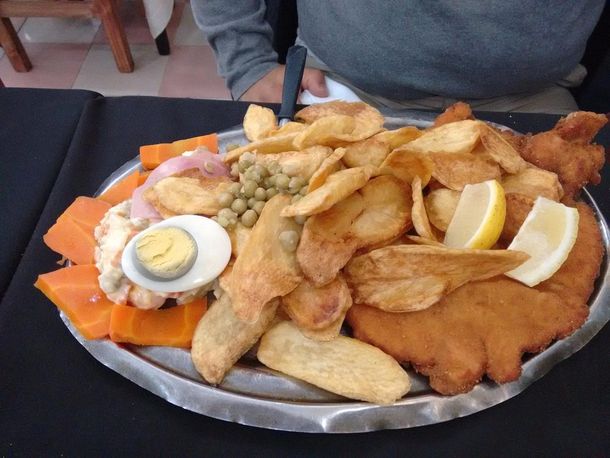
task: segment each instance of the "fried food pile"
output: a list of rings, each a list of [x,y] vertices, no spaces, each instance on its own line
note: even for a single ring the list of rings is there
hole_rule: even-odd
[[[306,107],[297,114],[297,120],[280,127],[270,109],[251,105],[244,119],[244,130],[250,143],[230,148],[223,161],[231,167],[231,180],[189,176],[166,181],[149,192],[149,203],[173,214],[193,211],[213,217],[231,236],[234,257],[219,279],[215,301],[196,329],[191,354],[196,368],[209,383],[220,384],[229,369],[261,338],[257,359],[267,366],[349,398],[384,404],[400,399],[410,388],[402,363],[429,377],[431,387],[443,395],[469,392],[485,375],[500,384],[519,378],[523,353],[538,352],[581,327],[588,315],[588,302],[603,256],[600,232],[591,208],[577,201],[579,190],[587,183],[597,183],[604,160],[604,148],[590,142],[607,120],[604,116],[579,111],[563,119],[549,132],[524,136],[496,128],[474,118],[468,104],[458,103],[439,116],[432,127],[421,130],[411,125],[386,131],[382,114],[364,103],[334,102]],[[557,267],[533,287],[507,277],[530,259],[530,254],[510,248],[541,198],[572,213],[577,229]],[[464,214],[462,199],[481,183],[488,185],[496,222],[479,246],[445,246],[451,225]],[[339,335],[342,329],[354,336]]]

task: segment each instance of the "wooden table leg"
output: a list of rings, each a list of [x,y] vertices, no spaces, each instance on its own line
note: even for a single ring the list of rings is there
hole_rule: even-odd
[[[32,65],[26,52],[9,18],[3,17],[0,20],[0,44],[4,50],[15,71],[20,72],[27,72],[31,70]]]
[[[126,37],[124,29],[121,24],[115,0],[95,0],[94,5],[95,14],[100,18],[112,50],[116,63],[117,67],[120,72],[127,73],[133,72],[134,66],[132,57]]]

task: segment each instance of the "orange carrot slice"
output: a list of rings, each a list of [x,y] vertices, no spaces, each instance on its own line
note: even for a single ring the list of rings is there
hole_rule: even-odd
[[[207,309],[207,302],[204,297],[185,304],[166,309],[156,310],[144,310],[128,305],[115,304],[112,310],[109,333],[111,340],[118,342],[124,342],[139,345],[155,345],[190,348],[193,334],[197,324]]]
[[[148,178],[149,174],[150,176],[151,171],[140,171],[138,181],[138,187],[144,184]]]
[[[97,226],[106,213],[112,206],[108,203],[91,197],[79,196],[75,200],[64,212],[59,218],[58,220],[68,216],[80,225],[92,230]]]
[[[76,264],[92,264],[94,260],[94,252],[96,244],[94,237],[94,230],[110,206],[107,202],[87,197],[78,197],[59,218],[43,237],[44,242],[48,247]]]
[[[209,135],[194,137],[176,141],[172,143],[164,143],[140,146],[140,160],[144,168],[149,169],[153,169],[166,160],[178,156],[187,151],[195,150],[198,146],[203,146],[213,153],[218,153],[218,148],[217,135],[214,133]]]
[[[107,202],[114,206],[128,199],[130,199],[133,192],[139,185],[140,171],[136,171],[129,175],[108,189],[97,198],[103,201]]]
[[[95,265],[78,265],[60,269],[52,272],[40,275],[34,285],[61,310],[62,310],[83,336],[88,339],[96,339],[108,335],[112,308],[114,304],[108,300],[99,287],[98,278],[99,273]]]

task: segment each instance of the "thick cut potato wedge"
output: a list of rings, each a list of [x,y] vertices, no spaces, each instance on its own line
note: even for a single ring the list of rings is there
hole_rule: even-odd
[[[243,126],[246,137],[251,141],[259,140],[266,137],[271,132],[278,128],[277,120],[275,115],[271,109],[257,105],[251,104],[248,108],[243,121]]]
[[[346,282],[342,275],[337,275],[333,281],[321,287],[317,287],[306,279],[292,292],[282,298],[282,303],[285,311],[303,332],[309,330],[316,331],[323,330],[336,323],[341,322],[352,303],[350,292]]]
[[[279,302],[275,300],[265,305],[255,323],[247,323],[237,318],[233,311],[229,295],[225,293],[216,301],[212,305],[199,322],[195,330],[192,343],[191,356],[196,369],[209,384],[220,384],[225,375],[233,366],[259,339],[268,328],[272,325]]]
[[[301,227],[291,218],[284,218],[279,215],[290,201],[290,196],[279,194],[267,202],[243,249],[235,262],[230,284],[230,294],[236,316],[240,319],[251,323],[256,321],[266,303],[277,297],[286,295],[294,289],[301,283],[302,279],[295,252],[291,252],[285,249],[279,241],[280,234],[285,231],[295,231],[298,235],[301,231]]]
[[[530,257],[526,254],[518,251],[496,250],[452,249],[420,245],[401,245],[382,248],[354,258],[347,265],[344,272],[355,303],[368,305],[390,312],[409,312],[426,309],[454,290],[466,283],[489,278],[511,270],[520,265]]]
[[[282,211],[281,215],[285,217],[298,216],[309,216],[323,212],[331,207],[365,185],[374,171],[374,167],[369,166],[353,168],[338,171],[327,177],[323,185],[306,195],[300,200],[294,204],[288,206]]]
[[[377,348],[355,339],[339,336],[328,342],[314,341],[302,335],[295,325],[289,322],[282,322],[270,329],[263,337],[257,353],[258,359],[266,366],[345,397],[381,404],[389,404],[399,399],[410,390],[410,382],[408,375],[394,359]]]
[[[311,217],[305,222],[302,238],[297,250],[297,258],[306,278],[316,285],[323,285],[331,281],[357,250],[396,238],[410,228],[412,203],[409,186],[392,176],[381,176],[371,180],[359,191],[352,194],[325,212]]]
[[[409,150],[425,153],[469,153],[472,151],[479,139],[479,122],[472,120],[463,120],[446,124],[426,130],[421,136],[408,143]]]

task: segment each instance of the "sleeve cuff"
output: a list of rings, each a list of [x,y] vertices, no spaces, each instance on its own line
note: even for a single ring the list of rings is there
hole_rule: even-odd
[[[270,61],[261,63],[251,68],[236,81],[234,83],[231,88],[231,94],[234,100],[239,100],[244,93],[254,84],[273,69],[280,65],[276,62]]]

